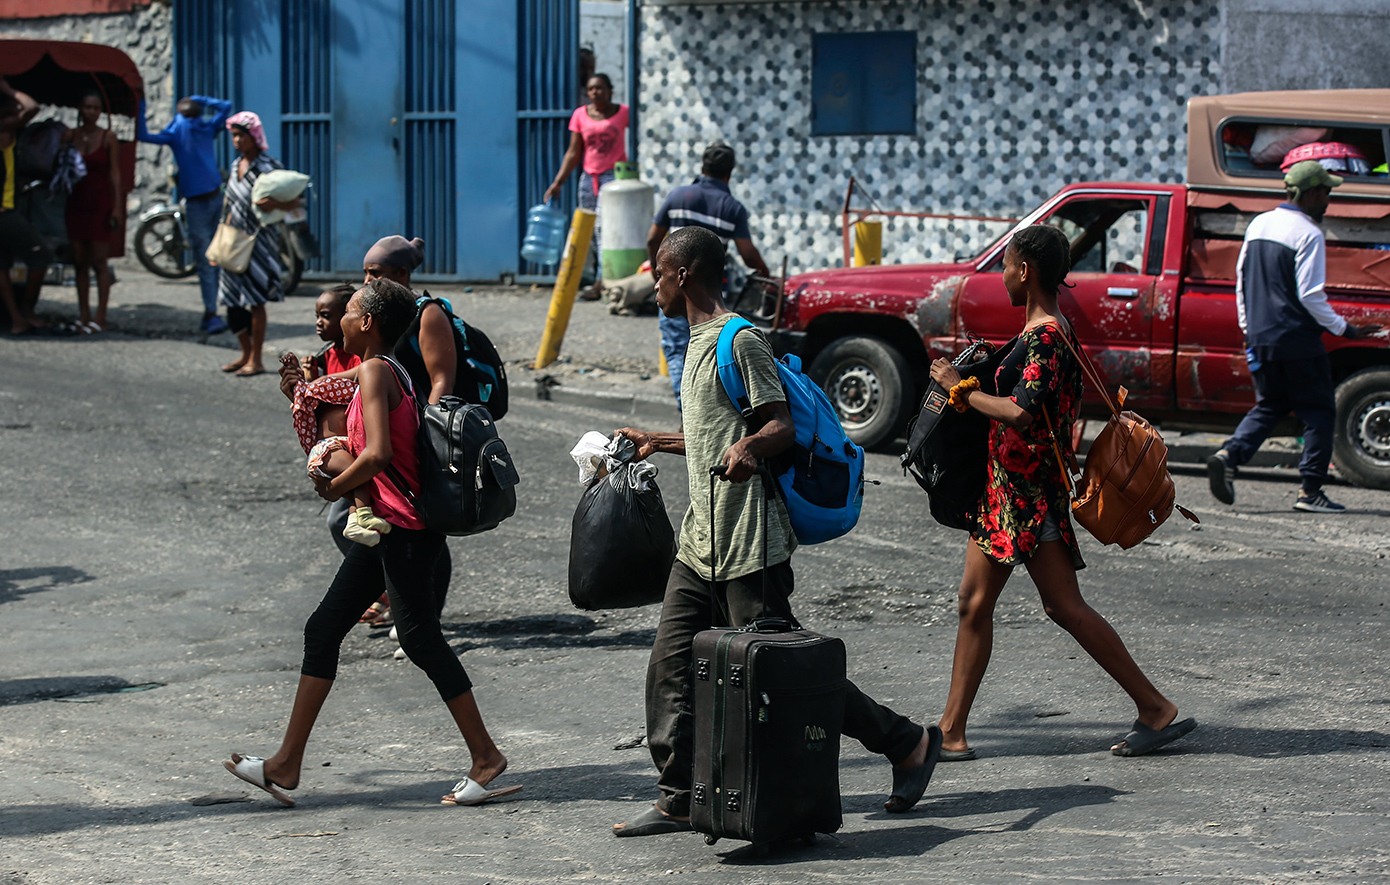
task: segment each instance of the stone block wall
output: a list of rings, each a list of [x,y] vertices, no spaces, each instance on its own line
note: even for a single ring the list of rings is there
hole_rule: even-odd
[[[121,48],[135,62],[143,78],[151,129],[157,130],[167,124],[174,112],[172,12],[169,3],[155,2],[126,12],[102,14],[0,19],[0,39],[34,39],[97,43]],[[158,153],[158,145],[138,145],[134,186],[127,206],[134,217],[141,209],[169,197],[168,168],[173,161],[168,151]],[[69,125],[76,125],[76,111],[68,108],[44,108],[38,119],[54,117]],[[113,115],[110,120],[122,140],[134,138],[134,122],[129,118]],[[137,225],[133,216],[126,231],[132,235]]]
[[[754,241],[774,266],[786,254],[793,271],[841,264],[840,211],[848,179],[853,174],[885,209],[1017,217],[1068,182],[1091,180],[1181,181],[1186,166],[1185,101],[1190,96],[1221,91],[1221,4],[1218,0],[1093,3],[1086,0],[862,0],[714,4],[647,1],[642,7],[640,154],[642,174],[662,194],[696,175],[705,144],[720,138],[735,146],[740,158],[730,187],[751,211]],[[815,32],[910,31],[917,33],[917,131],[913,135],[811,136],[811,37]],[[941,261],[976,252],[1003,231],[1001,224],[898,220],[884,228],[885,262]]]

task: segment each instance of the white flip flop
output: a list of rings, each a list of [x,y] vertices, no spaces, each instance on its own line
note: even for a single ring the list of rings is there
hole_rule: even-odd
[[[452,798],[446,797],[441,800],[441,804],[461,806],[475,806],[497,798],[518,793],[524,788],[520,785],[495,789],[490,789],[473,781],[466,776],[454,786],[450,794]]]
[[[284,806],[292,808],[295,804],[294,800],[277,785],[267,780],[264,774],[264,759],[257,756],[234,754],[240,757],[239,761],[224,761],[224,767],[236,777],[261,789],[268,793]]]

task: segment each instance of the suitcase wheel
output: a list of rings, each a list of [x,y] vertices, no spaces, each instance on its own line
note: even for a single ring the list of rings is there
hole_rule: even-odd
[[[715,836],[709,835],[705,835],[704,840],[705,844],[712,846],[716,844],[719,840],[719,838]]]

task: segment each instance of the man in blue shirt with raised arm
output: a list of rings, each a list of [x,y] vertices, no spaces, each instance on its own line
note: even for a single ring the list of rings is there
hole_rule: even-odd
[[[215,156],[215,138],[223,129],[232,109],[232,102],[212,97],[195,95],[180,99],[174,120],[159,133],[150,133],[147,128],[144,100],[136,120],[138,141],[170,146],[178,167],[178,189],[186,204],[185,219],[196,263],[204,309],[200,327],[205,333],[214,334],[227,331],[227,324],[217,313],[218,270],[207,262],[205,254],[215,233],[222,211],[222,175]],[[206,109],[213,113],[210,117],[203,116]]]

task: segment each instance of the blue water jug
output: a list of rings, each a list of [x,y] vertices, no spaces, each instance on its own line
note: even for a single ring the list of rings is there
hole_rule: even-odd
[[[565,242],[566,228],[566,220],[563,213],[546,202],[532,207],[527,211],[527,225],[520,256],[527,261],[547,265],[559,264]]]

